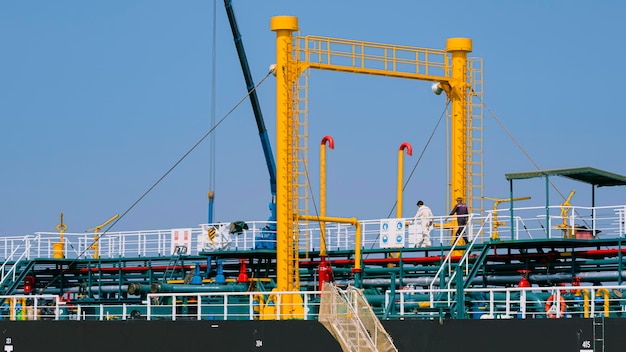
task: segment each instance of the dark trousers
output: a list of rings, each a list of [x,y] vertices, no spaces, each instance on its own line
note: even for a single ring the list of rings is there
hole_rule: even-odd
[[[463,238],[466,244],[469,244],[468,239],[467,232],[463,233],[466,227],[466,223],[463,223],[459,222],[458,224],[458,228],[456,234],[457,239],[462,234],[463,234]]]

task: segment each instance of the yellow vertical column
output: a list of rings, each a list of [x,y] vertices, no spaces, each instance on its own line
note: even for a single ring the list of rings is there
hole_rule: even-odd
[[[451,185],[450,190],[451,204],[456,204],[455,198],[461,197],[467,202],[468,206],[472,203],[467,198],[467,169],[469,137],[467,134],[468,91],[467,78],[467,54],[472,51],[472,40],[468,38],[449,38],[446,42],[446,50],[451,53],[452,59],[451,82],[450,80],[451,89],[449,96],[452,108],[451,133]]]
[[[406,148],[407,155],[412,156],[412,146],[407,142],[401,143],[398,153],[398,165],[397,178],[398,176],[397,183],[397,209],[396,218],[402,218],[402,206],[403,202],[402,198],[403,178],[403,156],[404,156],[403,152]]]
[[[277,200],[276,214],[277,218],[277,291],[293,291],[295,278],[291,269],[292,261],[295,256],[293,242],[293,225],[296,219],[294,212],[295,207],[293,158],[295,151],[294,140],[292,88],[295,77],[291,77],[293,70],[291,57],[292,53],[292,33],[298,30],[298,21],[296,17],[290,16],[275,16],[270,19],[270,29],[276,33],[276,135],[277,143],[276,154]]]
[[[334,149],[334,139],[330,136],[324,136],[321,142],[320,147],[320,218],[326,218],[326,145],[328,142],[328,146],[330,149]],[[325,221],[321,220],[320,223],[320,257],[326,257],[326,232]]]

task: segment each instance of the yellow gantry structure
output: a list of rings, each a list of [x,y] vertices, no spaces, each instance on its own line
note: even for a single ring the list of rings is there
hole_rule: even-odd
[[[294,155],[295,149],[294,122],[292,117],[294,113],[293,91],[293,81],[298,75],[293,71],[297,68],[292,59],[292,33],[298,30],[297,18],[286,16],[272,17],[270,24],[271,30],[276,32],[276,109],[276,164],[277,186],[276,212],[277,228],[277,291],[297,291],[298,276],[297,267],[298,253],[297,236],[298,232],[297,213],[297,191],[294,187],[297,170],[293,166],[298,157]]]
[[[445,50],[429,49],[314,36],[298,36],[293,33],[299,31],[298,18],[291,16],[277,16],[271,18],[270,29],[276,33],[276,126],[277,218],[277,291],[299,291],[298,258],[298,219],[305,220],[312,219],[305,213],[308,206],[301,203],[308,200],[306,182],[299,181],[307,158],[303,151],[307,150],[306,89],[309,80],[300,85],[301,76],[307,77],[308,69],[318,69],[420,80],[434,82],[438,92],[444,91],[450,101],[450,168],[448,200],[451,205],[457,197],[462,196],[472,209],[472,200],[483,199],[475,190],[482,192],[482,152],[474,147],[475,142],[482,143],[482,130],[473,128],[475,118],[482,118],[482,103],[474,103],[472,97],[482,95],[482,61],[470,61],[467,56],[472,50],[472,40],[468,38],[451,38],[447,40]],[[472,177],[479,177],[481,182],[475,183]]]

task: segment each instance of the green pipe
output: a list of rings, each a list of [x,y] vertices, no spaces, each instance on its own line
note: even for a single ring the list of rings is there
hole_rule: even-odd
[[[195,293],[218,292],[246,292],[248,288],[248,283],[219,284],[201,285],[175,284],[153,283],[151,289],[151,293]]]

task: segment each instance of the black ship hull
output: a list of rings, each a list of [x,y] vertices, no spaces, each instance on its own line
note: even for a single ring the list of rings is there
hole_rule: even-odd
[[[321,324],[315,321],[156,321],[129,320],[123,321],[34,321],[25,322],[11,321],[0,322],[5,351],[34,352],[58,350],[67,351],[109,352],[168,351],[200,351],[241,352],[256,351],[341,352],[341,347]],[[488,352],[513,351],[555,352],[590,351],[596,350],[619,351],[626,345],[626,320],[606,318],[602,320],[573,319],[502,320],[428,320],[383,321],[383,325],[391,335],[399,352],[417,351],[438,352],[462,350]]]

